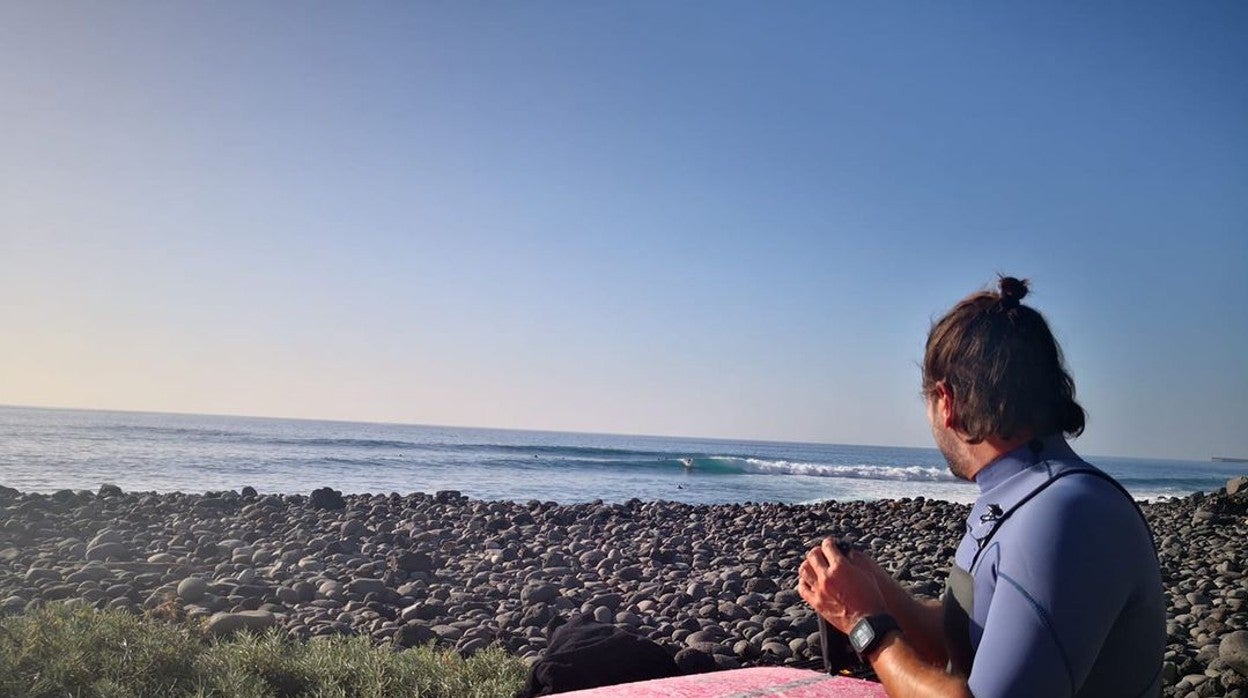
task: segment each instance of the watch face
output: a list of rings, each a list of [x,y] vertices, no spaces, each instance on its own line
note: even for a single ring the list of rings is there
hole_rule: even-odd
[[[874,630],[865,620],[860,622],[851,630],[852,643],[856,649],[861,650],[870,644],[874,636]]]

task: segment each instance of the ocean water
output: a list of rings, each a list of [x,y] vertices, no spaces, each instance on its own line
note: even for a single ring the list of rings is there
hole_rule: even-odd
[[[633,498],[703,503],[778,501],[792,503],[924,496],[966,503],[975,499],[975,486],[953,479],[936,449],[674,438],[172,414],[0,407],[0,485],[36,492],[96,488],[108,482],[129,491],[196,492],[254,487],[261,492],[304,493],[325,485],[348,493],[431,492],[454,489],[477,499],[572,503],[596,500],[619,502]],[[1246,464],[1102,457],[1088,459],[1117,478],[1140,500],[1221,488],[1228,478],[1248,471]]]

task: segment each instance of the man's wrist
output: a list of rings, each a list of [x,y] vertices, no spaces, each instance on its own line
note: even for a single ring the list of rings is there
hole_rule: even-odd
[[[864,657],[875,649],[883,641],[889,633],[900,630],[899,624],[894,617],[886,613],[878,613],[861,617],[850,630],[848,634],[849,641],[855,652]]]
[[[879,642],[862,655],[862,659],[873,666],[877,660],[885,651],[898,643],[902,640],[902,635],[900,629],[891,629],[883,635]]]

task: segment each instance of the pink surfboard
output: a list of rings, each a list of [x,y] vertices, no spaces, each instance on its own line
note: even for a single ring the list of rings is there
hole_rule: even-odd
[[[879,698],[887,696],[882,684],[807,670],[775,667],[756,667],[632,683],[564,693],[558,696],[570,698],[619,698],[625,696],[639,698]]]

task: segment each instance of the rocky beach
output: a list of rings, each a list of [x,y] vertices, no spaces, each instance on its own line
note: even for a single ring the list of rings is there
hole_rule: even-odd
[[[819,657],[817,620],[792,588],[804,551],[828,534],[856,541],[917,594],[938,596],[969,507],[924,498],[794,505],[767,503],[704,505],[632,500],[621,504],[477,501],[453,492],[344,496],[326,487],[305,495],[258,495],[253,489],[199,494],[125,492],[107,485],[99,490],[33,494],[0,487],[0,612],[10,615],[47,602],[114,608],[182,622],[202,622],[210,635],[273,628],[300,639],[359,634],[398,648],[433,643],[470,655],[492,644],[530,662],[543,655],[550,630],[573,614],[587,614],[663,644],[687,669],[806,663]],[[1162,672],[1167,696],[1248,696],[1248,482],[1239,477],[1217,492],[1143,504],[1157,538],[1168,601],[1168,647]]]

